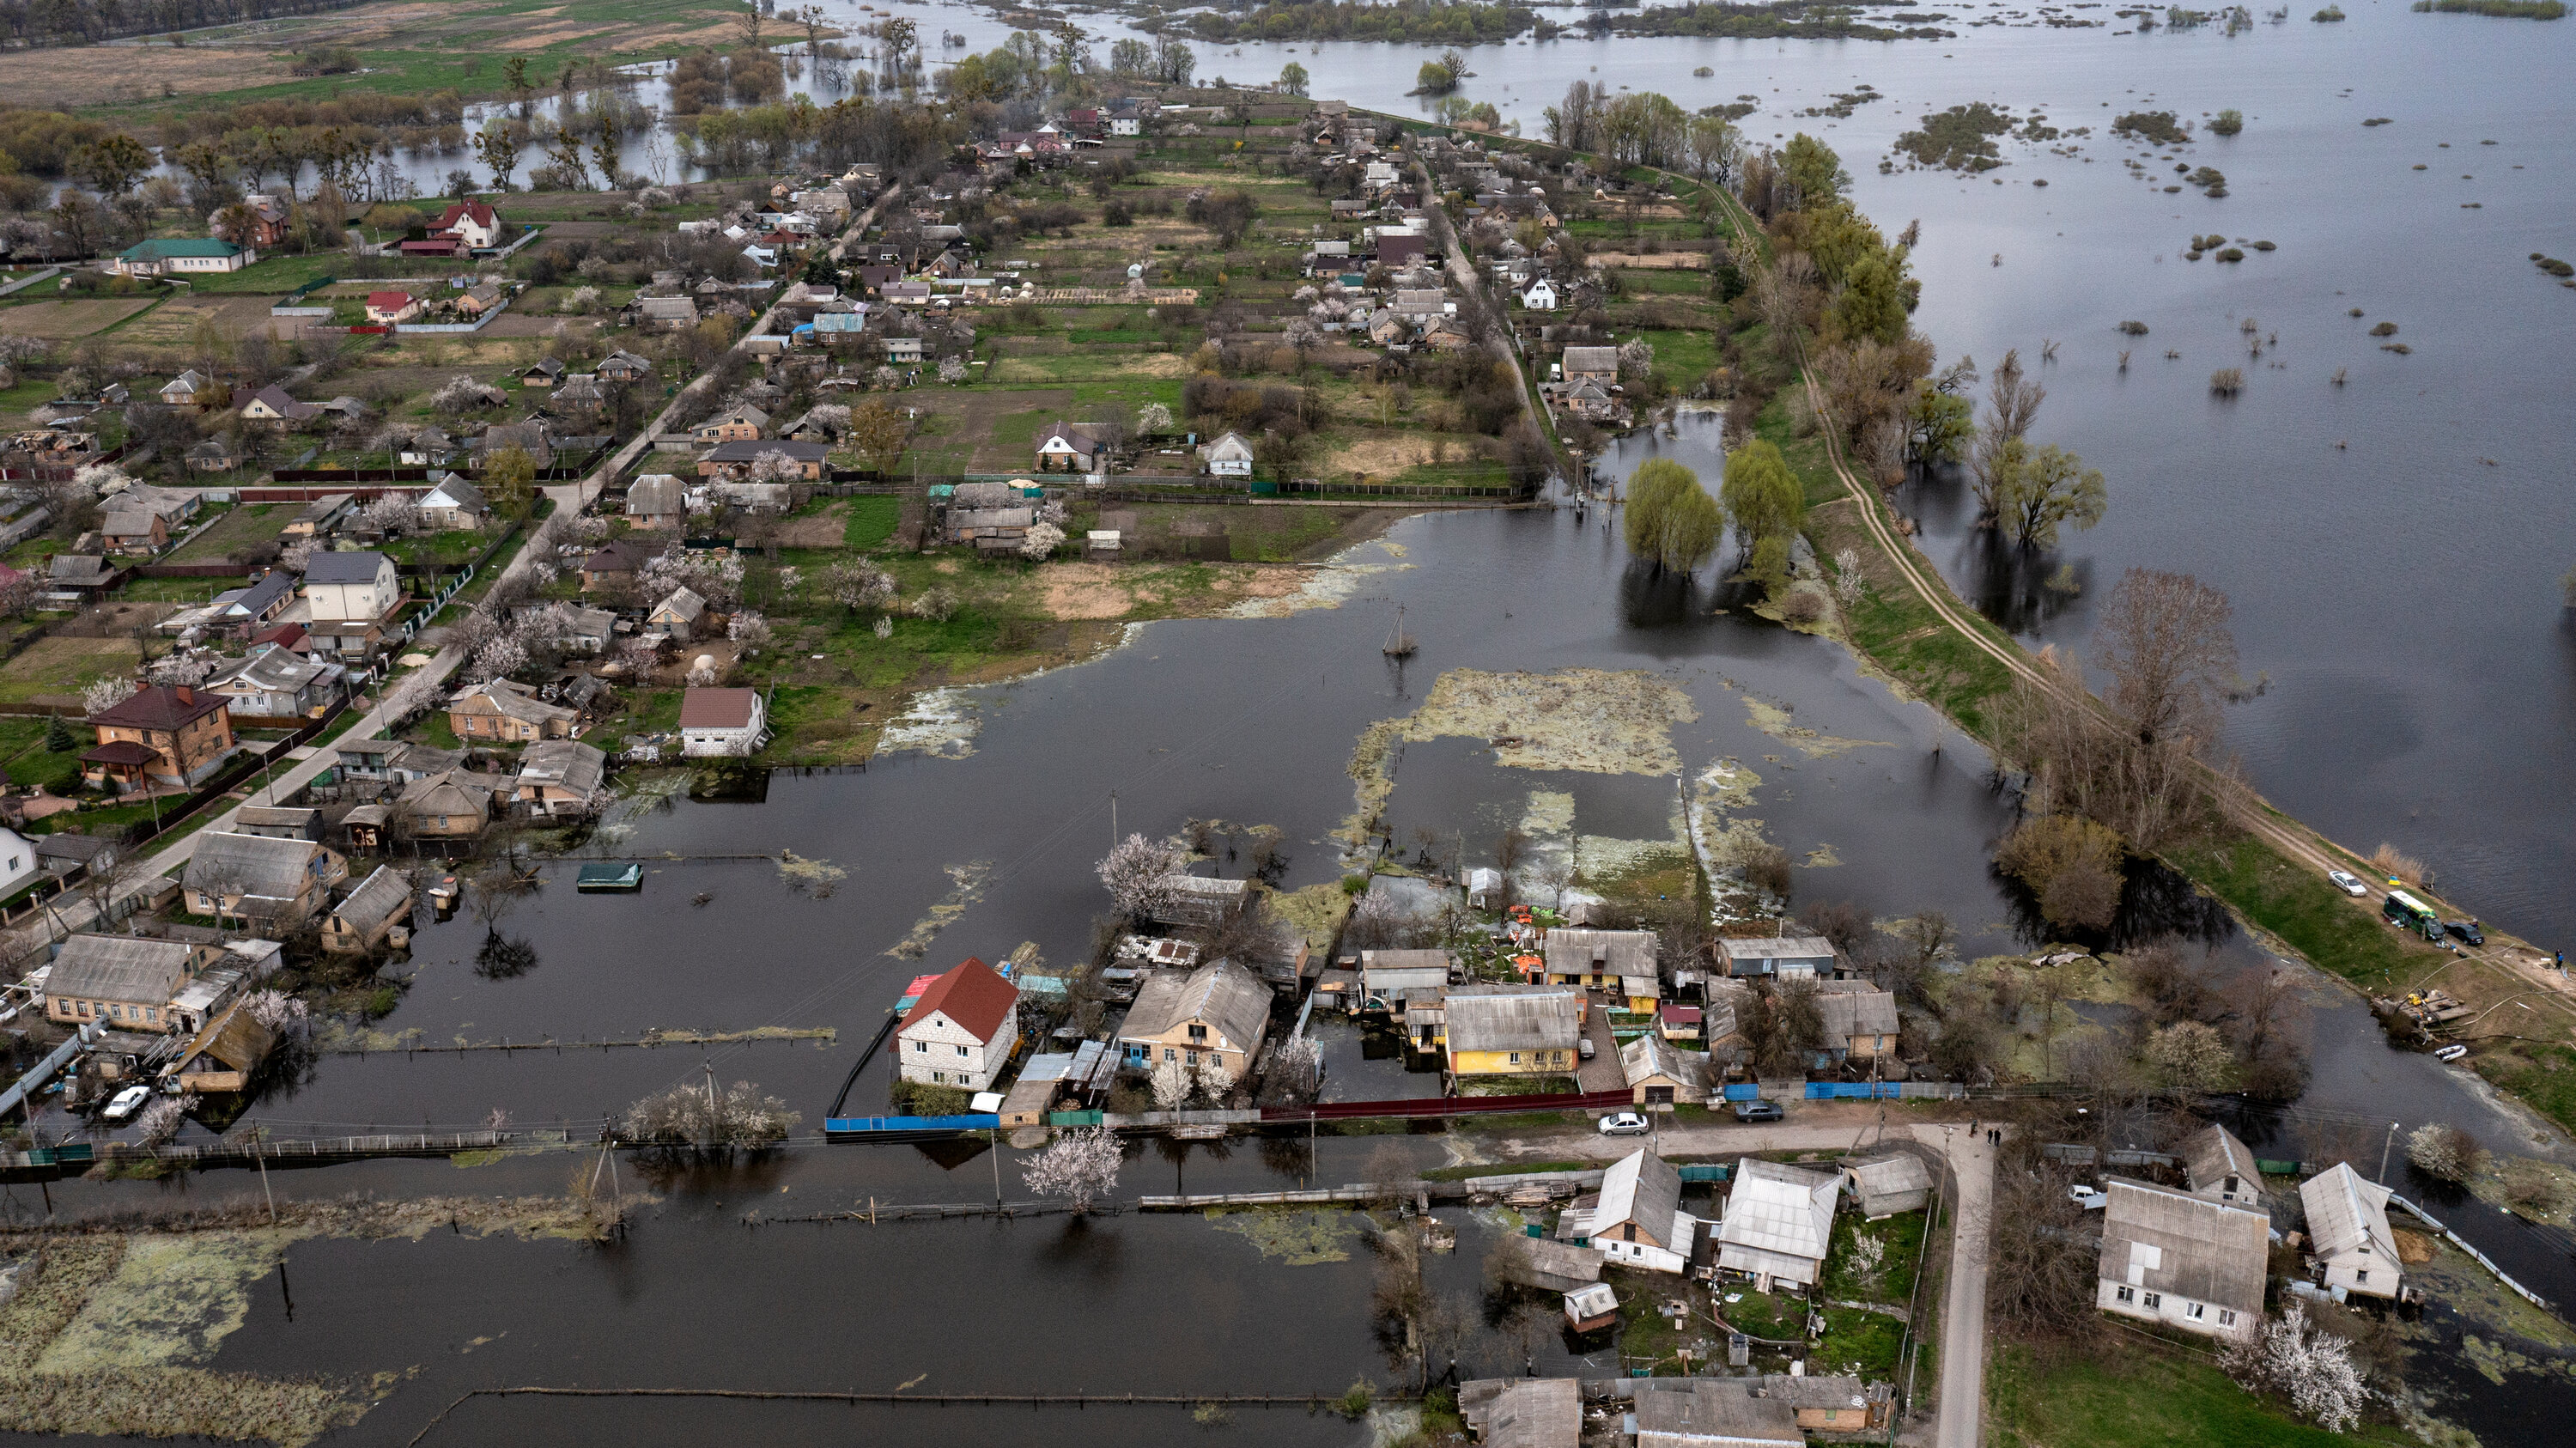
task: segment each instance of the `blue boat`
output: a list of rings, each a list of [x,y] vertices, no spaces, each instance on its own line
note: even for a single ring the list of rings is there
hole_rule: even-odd
[[[576,887],[578,892],[640,892],[643,875],[641,863],[588,863],[579,869]]]

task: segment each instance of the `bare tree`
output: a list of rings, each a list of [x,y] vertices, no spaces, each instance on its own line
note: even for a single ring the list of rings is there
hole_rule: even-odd
[[[2232,609],[2225,595],[2190,576],[2132,567],[2115,587],[2094,637],[2095,661],[2113,680],[2108,702],[2135,730],[2143,745],[2175,740],[2194,750],[2208,746],[2217,735],[2217,704],[2237,671],[2237,650],[2228,625]]]

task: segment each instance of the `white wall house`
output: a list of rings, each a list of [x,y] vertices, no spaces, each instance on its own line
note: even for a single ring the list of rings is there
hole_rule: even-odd
[[[2390,1299],[2399,1297],[2404,1270],[2385,1211],[2391,1190],[2359,1176],[2347,1162],[2338,1165],[2307,1180],[2299,1189],[2311,1239],[2310,1253],[2322,1270],[2322,1285],[2339,1296],[2354,1294]]]
[[[387,555],[375,551],[316,552],[309,561],[306,574],[306,590],[315,632],[330,632],[326,625],[342,622],[375,622],[396,606],[403,596],[395,565]]]
[[[1523,294],[1523,305],[1530,310],[1554,310],[1557,306],[1557,296],[1551,284],[1546,279],[1542,278],[1533,283]]]
[[[744,757],[757,752],[765,730],[765,703],[759,691],[746,688],[690,688],[685,691],[680,724],[685,757]]]
[[[41,873],[37,853],[31,841],[13,830],[0,826],[0,898],[12,894]]]
[[[1250,478],[1254,469],[1254,449],[1238,432],[1227,431],[1201,448],[1201,456],[1207,472],[1214,476]]]
[[[2260,1323],[2267,1271],[2270,1222],[2265,1212],[2113,1176],[2104,1180],[2107,1197],[2097,1272],[2097,1307],[2102,1311],[2210,1337],[2232,1339],[2250,1337]]]
[[[919,1084],[960,1087],[974,1092],[988,1091],[1015,1051],[1019,1032],[1016,988],[977,958],[971,958],[932,981],[907,1013],[897,1035],[901,1079]]]

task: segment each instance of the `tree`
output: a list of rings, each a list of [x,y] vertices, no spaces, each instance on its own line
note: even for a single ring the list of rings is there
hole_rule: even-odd
[[[1153,48],[1141,39],[1123,38],[1112,42],[1109,53],[1109,64],[1112,74],[1123,77],[1146,77],[1153,73],[1155,64]]]
[[[2414,1166],[2439,1180],[2454,1184],[2464,1183],[2474,1177],[2485,1163],[2487,1153],[2474,1137],[2459,1127],[2446,1123],[2431,1123],[2417,1129],[2407,1137],[2407,1158]]]
[[[1156,436],[1170,432],[1173,426],[1173,417],[1169,407],[1159,402],[1148,402],[1139,407],[1134,431],[1141,436]],[[2576,578],[2576,572],[2571,572],[2571,578]],[[2572,587],[2570,592],[2576,592],[2576,587]]]
[[[1298,62],[1290,61],[1283,68],[1278,81],[1278,89],[1287,95],[1302,96],[1307,95],[1310,78],[1306,69]]]
[[[2149,745],[2168,740],[2188,741],[2188,748],[2206,747],[2217,735],[2217,704],[2236,672],[2237,652],[2228,624],[2232,609],[2225,595],[2187,575],[2132,567],[2114,588],[2094,637],[2095,663],[2112,677],[2107,703],[2133,727],[2140,742]]]
[[[885,569],[864,560],[838,561],[826,567],[821,578],[827,595],[853,613],[861,609],[882,608],[891,603],[897,594],[897,581]]]
[[[1097,864],[1097,872],[1111,896],[1112,907],[1122,916],[1132,920],[1148,916],[1169,898],[1169,878],[1185,866],[1187,856],[1174,842],[1149,840],[1140,833],[1132,833]]]
[[[95,680],[81,688],[81,699],[87,714],[94,715],[103,712],[135,694],[139,688],[130,677],[117,676]]]
[[[1823,142],[1801,132],[1791,138],[1782,154],[1781,165],[1796,194],[1794,210],[1820,209],[1828,205],[1850,186],[1850,178],[1835,152]]]
[[[2019,880],[2037,896],[2044,916],[2055,926],[2098,929],[2108,926],[2116,915],[2120,893],[2120,872],[2124,851],[2119,833],[2109,827],[2076,814],[2035,815],[2022,821],[1997,847],[1996,867]]]
[[[1768,440],[1757,438],[1732,452],[1727,459],[1721,490],[1722,502],[1740,540],[1752,542],[1794,534],[1803,522],[1804,490],[1777,447]]]
[[[2062,526],[2089,531],[2107,512],[2107,489],[2101,472],[2085,467],[2080,456],[2051,444],[2030,449],[2025,438],[2010,439],[1999,458],[1995,504],[2000,526],[2025,552],[2054,548]]]
[[[2235,136],[2243,130],[2244,120],[2241,111],[2232,108],[2221,110],[2208,126],[2210,133],[2222,136]]]
[[[69,169],[109,199],[121,197],[155,166],[151,151],[130,135],[118,132],[82,149],[72,157]]]
[[[1690,119],[1688,133],[1688,145],[1693,172],[1705,183],[1724,185],[1730,179],[1741,150],[1740,137],[1734,125],[1722,115],[1701,115]]]
[[[1923,465],[1957,461],[1976,432],[1973,420],[1973,404],[1966,398],[1943,390],[1931,379],[1918,380],[1915,393],[1907,412],[1906,462]]]
[[[525,520],[534,507],[536,466],[533,458],[524,448],[512,443],[491,456],[482,475],[482,489],[496,514],[511,521]]]
[[[72,733],[62,715],[50,715],[44,738],[45,747],[48,751],[58,753],[67,752],[79,748],[79,741]]]
[[[2003,453],[2008,443],[2025,436],[2046,393],[2045,388],[2027,377],[2018,359],[2017,349],[2010,349],[1990,379],[1990,414],[1980,438],[1972,485],[1986,518],[1999,516]]]
[[[848,411],[847,437],[852,449],[879,471],[887,470],[899,459],[907,443],[911,424],[900,409],[881,398],[871,398]]]
[[[1065,1130],[1048,1146],[1030,1158],[1023,1169],[1024,1184],[1039,1197],[1064,1200],[1075,1214],[1088,1213],[1096,1201],[1116,1188],[1124,1153],[1116,1133],[1104,1126]]]
[[[1624,525],[1630,553],[1653,564],[1658,572],[1670,568],[1688,573],[1713,553],[1724,522],[1717,502],[1701,487],[1695,474],[1677,461],[1657,457],[1641,464],[1630,478]]]
[[[781,1142],[802,1117],[778,1098],[763,1095],[753,1083],[741,1080],[719,1094],[711,1078],[698,1084],[678,1086],[635,1102],[623,1116],[618,1129],[627,1138],[647,1145],[715,1150],[766,1147]]]
[[[475,152],[491,174],[493,189],[505,192],[511,189],[511,177],[517,168],[526,134],[524,124],[501,116],[495,116],[472,138]],[[523,63],[524,57],[513,57],[513,61]]]
[[[2222,1090],[2233,1073],[2234,1057],[2219,1030],[2201,1021],[2183,1020],[2159,1028],[2149,1036],[2144,1052],[2146,1062],[2160,1072],[2170,1085],[2197,1090]]]
[[[1039,521],[1032,524],[1025,535],[1019,550],[1023,558],[1033,561],[1041,561],[1050,557],[1064,541],[1065,534],[1062,528],[1046,521]]]
[[[1873,253],[1858,257],[1845,272],[1842,288],[1829,308],[1829,317],[1842,336],[1894,343],[1907,332],[1908,305],[1904,280],[1897,266],[1885,255]]]
[[[2249,1391],[2278,1393],[2289,1400],[2295,1411],[2330,1432],[2342,1433],[2354,1428],[2372,1395],[2358,1366],[2352,1361],[2350,1344],[2342,1339],[2316,1331],[2308,1321],[2302,1304],[2294,1302],[2281,1317],[2265,1324],[2257,1334],[2229,1345],[2221,1360],[2222,1369]]]
[[[728,620],[727,629],[728,638],[748,649],[756,650],[772,641],[772,629],[763,614],[756,610],[738,609]]]

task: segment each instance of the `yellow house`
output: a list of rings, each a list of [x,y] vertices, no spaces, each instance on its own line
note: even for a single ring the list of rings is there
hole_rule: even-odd
[[[1543,944],[1546,975],[1550,983],[1595,989],[1625,1002],[1624,1009],[1650,1015],[1660,1002],[1657,961],[1658,937],[1651,931],[1560,927],[1549,931]]]
[[[1473,985],[1452,988],[1443,1004],[1443,1026],[1448,1072],[1453,1076],[1534,1076],[1569,1073],[1577,1069],[1583,1014],[1581,991],[1561,986]]]

